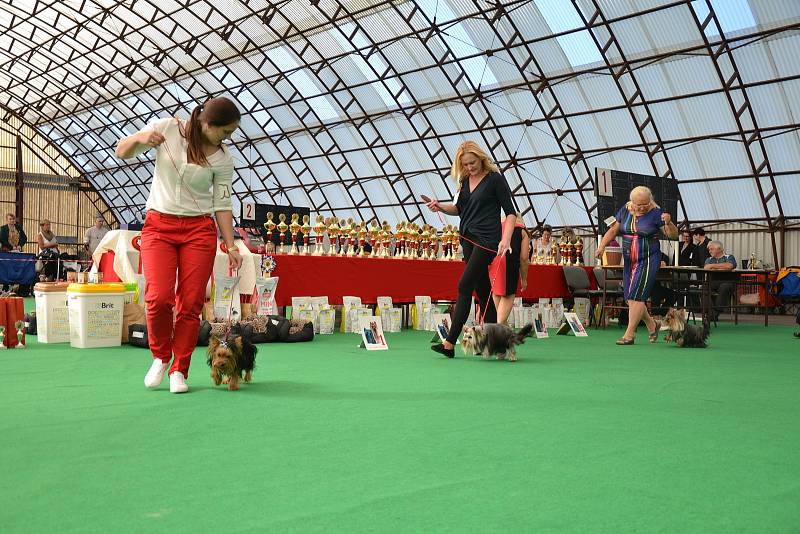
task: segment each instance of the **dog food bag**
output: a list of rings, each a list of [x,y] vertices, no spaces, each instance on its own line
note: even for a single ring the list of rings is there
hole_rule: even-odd
[[[257,276],[255,280],[253,297],[251,301],[255,308],[254,311],[256,315],[273,315],[277,314],[277,307],[275,303],[276,293],[279,277],[267,277]]]
[[[319,310],[317,316],[319,327],[318,333],[323,334],[333,334],[334,330],[335,318],[335,310],[332,308],[327,308],[325,309]]]
[[[241,316],[240,297],[238,277],[228,276],[215,276],[212,289],[212,301],[214,309],[214,314],[216,318],[220,318],[224,320],[238,321]]]
[[[351,310],[362,306],[361,297],[349,296],[343,296],[342,317],[341,332],[351,333],[353,329],[351,322]]]
[[[412,326],[414,330],[426,330],[425,315],[432,305],[432,301],[430,296],[415,296],[415,305],[412,311]]]

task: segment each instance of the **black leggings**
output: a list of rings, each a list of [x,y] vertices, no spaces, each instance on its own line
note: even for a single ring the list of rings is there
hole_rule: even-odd
[[[466,264],[458,286],[458,295],[451,327],[447,339],[450,343],[455,344],[468,317],[473,297],[473,290],[478,295],[481,315],[485,309],[484,323],[495,323],[497,319],[496,311],[491,294],[491,285],[488,272],[488,266],[497,254],[477,247],[465,240],[461,240],[461,246]]]

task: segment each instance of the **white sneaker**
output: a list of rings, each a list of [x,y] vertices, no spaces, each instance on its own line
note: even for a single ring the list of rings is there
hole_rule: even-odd
[[[159,359],[154,359],[151,366],[144,379],[144,385],[148,388],[156,388],[161,384],[164,374],[168,366]]]
[[[186,384],[184,375],[181,372],[177,371],[170,374],[170,393],[184,393],[188,391],[188,385]]]

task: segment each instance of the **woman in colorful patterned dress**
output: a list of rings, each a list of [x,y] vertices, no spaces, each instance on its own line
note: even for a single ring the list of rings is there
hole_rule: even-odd
[[[623,276],[624,296],[629,308],[629,320],[627,329],[622,338],[616,341],[617,345],[632,345],[639,322],[643,319],[649,333],[649,340],[652,344],[657,340],[660,324],[649,315],[646,306],[660,266],[661,254],[659,239],[660,231],[668,238],[676,239],[679,232],[671,221],[671,215],[664,213],[654,201],[651,190],[643,186],[638,186],[631,190],[628,203],[620,209],[616,215],[616,220],[604,235],[596,252],[596,257],[602,257],[605,246],[619,234],[623,235],[623,253],[624,265]]]

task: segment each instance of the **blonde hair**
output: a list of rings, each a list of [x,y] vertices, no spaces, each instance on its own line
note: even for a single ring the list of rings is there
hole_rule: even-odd
[[[634,196],[642,195],[646,195],[649,199],[650,203],[650,209],[659,208],[658,204],[654,200],[651,189],[645,186],[635,186],[630,192],[629,196],[629,200],[626,204],[626,208],[631,212],[633,208],[633,200]]]
[[[477,157],[481,162],[483,169],[489,172],[499,172],[498,168],[492,161],[487,153],[481,149],[479,145],[473,141],[464,141],[458,148],[455,154],[451,170],[451,175],[457,182],[460,190],[464,176],[468,174],[461,163],[461,159],[464,154],[470,153]]]

